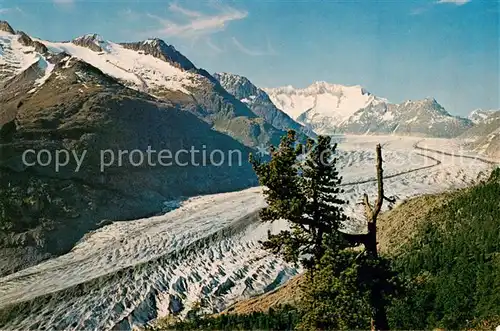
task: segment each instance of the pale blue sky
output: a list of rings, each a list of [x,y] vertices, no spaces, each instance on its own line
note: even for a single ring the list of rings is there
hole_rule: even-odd
[[[316,1],[295,0],[237,1],[214,0],[198,1],[133,1],[39,0],[35,1],[15,0],[0,0],[0,19],[7,19],[15,28],[45,39],[68,40],[83,34],[97,32],[107,39],[118,41],[140,40],[149,37],[159,37],[172,44],[195,63],[211,72],[222,71],[237,73],[246,76],[259,86],[266,87],[289,85],[304,87],[318,80],[349,85],[362,85],[373,93],[394,102],[434,96],[450,113],[464,115],[476,108],[500,108],[499,65],[499,2],[492,0],[347,1],[320,0]]]

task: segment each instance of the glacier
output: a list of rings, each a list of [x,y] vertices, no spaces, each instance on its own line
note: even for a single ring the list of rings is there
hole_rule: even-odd
[[[258,241],[266,238],[268,231],[275,232],[286,227],[286,222],[263,223],[258,220],[258,211],[266,204],[260,187],[254,187],[243,191],[195,197],[179,203],[177,208],[159,216],[129,221],[115,222],[85,236],[69,253],[7,276],[0,278],[0,327],[4,329],[36,329],[95,330],[128,329],[154,322],[156,318],[175,313],[185,314],[195,302],[201,302],[205,312],[210,313],[221,311],[239,299],[250,297],[277,287],[301,271],[295,267],[261,249]],[[344,231],[364,232],[361,201],[363,193],[376,194],[374,151],[375,143],[382,143],[383,149],[387,194],[397,196],[399,201],[421,194],[434,193],[465,187],[486,177],[494,165],[493,161],[474,157],[472,152],[460,151],[461,142],[457,140],[431,139],[391,136],[345,136],[340,139],[338,162],[343,179],[345,210],[350,219]]]

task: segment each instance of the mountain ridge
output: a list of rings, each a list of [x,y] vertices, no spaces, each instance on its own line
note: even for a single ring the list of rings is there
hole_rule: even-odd
[[[482,123],[487,120],[488,117],[497,111],[497,110],[490,109],[492,110],[484,110],[480,108],[473,110],[468,116],[468,117],[474,124],[478,124]]]
[[[300,123],[312,127],[318,134],[335,134],[339,133],[358,134],[395,134],[442,137],[456,137],[474,125],[470,120],[449,114],[434,98],[430,97],[415,101],[408,100],[399,104],[391,103],[386,99],[374,95],[360,85],[348,86],[318,81],[303,89],[296,89],[292,86],[262,89],[269,94],[273,103],[282,110]]]
[[[471,113],[471,117],[479,118],[475,126],[463,133],[460,137],[468,142],[467,146],[479,153],[496,159],[500,159],[500,110],[497,111],[491,110],[489,111],[475,111]]]
[[[66,54],[71,57],[76,57],[90,64],[129,87],[147,93],[160,100],[171,102],[210,124],[216,130],[232,137],[250,147],[255,147],[260,145],[277,144],[284,132],[277,129],[255,114],[243,103],[236,99],[221,86],[218,81],[205,70],[197,67],[174,47],[157,38],[137,42],[117,43],[107,40],[95,33],[83,35],[67,42],[55,42],[34,38],[20,32],[12,34],[13,28],[7,23],[3,23],[3,30],[0,43],[11,58],[5,70],[0,70],[0,84],[4,83],[37,61],[36,57],[42,58],[59,54]],[[44,66],[44,79],[51,75],[50,67]],[[4,62],[0,57],[0,65]]]
[[[373,94],[360,85],[348,86],[318,81],[303,89],[297,89],[290,85],[273,89],[259,88],[246,79],[221,80],[221,75],[230,75],[226,73],[212,75],[202,68],[197,68],[188,58],[161,39],[154,38],[136,42],[116,43],[106,40],[96,33],[83,35],[68,42],[53,42],[32,38],[23,33],[16,40],[25,47],[34,48],[41,55],[65,54],[82,59],[131,88],[147,93],[160,100],[169,101],[194,114],[211,125],[215,130],[229,135],[250,147],[272,144],[276,145],[286,130],[293,129],[306,135],[347,133],[352,134],[397,134],[421,136],[448,137],[458,136],[474,125],[472,120],[450,115],[436,100],[432,98],[395,104]],[[39,86],[51,73],[51,66],[41,63],[39,69],[45,72],[39,81]],[[9,35],[13,29],[6,21],[2,27]],[[34,62],[33,58],[14,63]],[[237,89],[230,84],[241,84]],[[17,46],[17,53],[22,50]]]
[[[255,85],[246,77],[232,73],[222,72],[213,75],[227,91],[233,95],[239,100],[247,105],[256,115],[265,119],[265,120],[276,128],[284,131],[292,129],[299,133],[308,136],[315,136],[311,130],[296,122],[288,115],[284,112],[278,109],[272,102],[267,93]]]

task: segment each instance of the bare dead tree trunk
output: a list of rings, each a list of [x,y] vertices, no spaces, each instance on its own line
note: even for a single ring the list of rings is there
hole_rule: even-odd
[[[371,254],[375,257],[378,257],[377,244],[376,238],[377,229],[376,225],[378,216],[380,212],[385,198],[384,194],[383,175],[383,168],[382,164],[383,162],[381,149],[381,145],[379,143],[376,147],[376,164],[377,182],[377,186],[378,190],[377,199],[374,206],[372,207],[369,201],[369,197],[365,192],[364,196],[365,214],[368,224],[368,233],[365,244],[367,252]]]
[[[372,208],[367,194],[364,195],[365,212],[368,223],[368,232],[365,243],[365,249],[374,259],[378,259],[377,238],[377,219],[383,205],[383,200],[389,200],[384,194],[382,149],[380,143],[376,147],[376,162],[377,184],[377,198],[374,206]],[[385,301],[383,297],[383,289],[380,281],[376,281],[373,287],[372,287],[370,296],[372,306],[374,310],[373,327],[377,330],[388,330],[389,328],[386,312]],[[380,268],[376,265],[372,273],[374,273],[373,277],[380,279]]]
[[[392,203],[395,200],[386,197],[384,192],[382,147],[379,143],[376,147],[376,163],[377,185],[377,199],[372,206],[366,193],[363,200],[365,209],[365,215],[367,222],[368,233],[360,235],[346,235],[346,239],[352,243],[363,244],[367,253],[375,259],[379,259],[377,244],[377,219],[381,211],[384,200]],[[376,281],[371,291],[370,296],[371,303],[374,310],[374,316],[371,325],[372,330],[388,330],[389,328],[386,312],[385,301],[383,297],[383,289],[380,281]],[[372,276],[378,280],[381,276],[381,271],[378,267],[374,267]]]

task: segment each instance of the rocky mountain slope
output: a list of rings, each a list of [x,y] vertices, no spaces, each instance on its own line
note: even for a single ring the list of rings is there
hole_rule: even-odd
[[[476,109],[469,114],[468,118],[475,124],[479,124],[484,122],[489,116],[495,112],[495,110],[490,110]]]
[[[480,121],[476,121],[476,125],[465,132],[461,136],[461,138],[468,139],[476,139],[487,136],[495,131],[500,128],[500,110],[498,111],[491,111],[487,113],[487,116],[483,116]]]
[[[495,158],[500,158],[500,111],[489,111],[485,113],[488,116],[482,116],[482,119],[473,127],[461,135],[461,137],[469,142],[471,148],[487,156]]]
[[[272,125],[253,113],[245,104],[236,99],[223,88],[216,79],[204,70],[196,67],[192,62],[170,45],[159,39],[151,39],[139,42],[121,44],[108,41],[96,34],[89,34],[77,38],[70,42],[53,42],[32,39],[33,41],[47,48],[48,52],[52,54],[60,54],[64,53],[88,63],[132,89],[146,93],[160,100],[167,101],[179,107],[192,113],[209,124],[216,130],[229,135],[248,146],[253,147],[263,144],[277,143],[284,132],[275,129]],[[18,53],[20,48],[13,47],[11,52]]]
[[[247,78],[239,75],[228,73],[215,73],[214,76],[226,90],[239,100],[244,103],[258,116],[263,118],[277,129],[284,130],[292,129],[300,133],[307,135],[314,135],[313,131],[296,122],[289,116],[275,106],[269,97],[266,92],[256,86]]]
[[[5,22],[0,25],[0,104],[0,192],[3,204],[0,222],[0,274],[9,273],[37,263],[44,259],[67,252],[86,233],[112,221],[138,218],[158,213],[185,196],[242,189],[257,184],[252,170],[246,161],[250,149],[232,137],[214,130],[214,126],[235,135],[230,126],[235,124],[248,129],[248,137],[239,136],[240,140],[250,145],[278,131],[257,117],[244,105],[237,101],[217,83],[198,73],[184,70],[149,55],[143,64],[138,52],[119,45],[102,41],[94,36],[77,40],[73,43],[52,43],[36,40],[23,33],[17,33]],[[174,163],[173,156],[159,164],[158,154],[152,154],[151,162],[117,154],[120,150],[130,152],[138,149],[145,158],[147,149],[154,151],[167,150],[173,155],[192,148],[200,152],[193,154],[182,152]],[[43,149],[53,162],[44,166],[36,162],[35,152],[23,161],[23,153],[28,150],[39,151]],[[65,150],[70,156],[64,166],[55,169],[55,156]],[[220,164],[220,154],[214,159],[207,157],[215,150],[223,152],[226,160]],[[172,95],[160,98],[153,96],[152,89]],[[103,160],[110,163],[110,153],[116,160],[102,171]],[[73,153],[81,158],[86,153],[79,169]],[[122,65],[133,64],[135,72],[122,69]],[[218,108],[204,108],[201,103],[217,105]],[[179,56],[177,64],[187,65]],[[106,160],[101,152],[109,149]],[[126,51],[130,58],[121,57]],[[191,98],[190,103],[181,98]],[[200,88],[199,81],[207,89]],[[230,127],[220,127],[224,123]]]
[[[393,104],[382,98],[375,96],[359,86],[346,86],[331,84],[324,82],[317,82],[304,89],[296,89],[291,86],[269,89],[264,89],[278,108],[282,110],[301,123],[314,129],[316,133],[325,134],[345,133],[358,134],[374,133],[442,137],[453,137],[462,133],[473,125],[470,120],[452,116],[434,99],[430,98],[418,101],[407,101],[401,104]]]
[[[380,103],[376,105],[372,104],[365,108],[357,111],[349,120],[339,126],[339,130],[343,132],[363,134],[366,133],[376,133],[406,135],[448,138],[457,136],[473,126],[470,120],[450,115],[435,99],[430,98],[418,101],[407,101],[401,104]]]
[[[496,159],[500,159],[500,126],[499,128],[485,137],[483,137],[474,142],[473,147],[478,151],[483,154]]]

